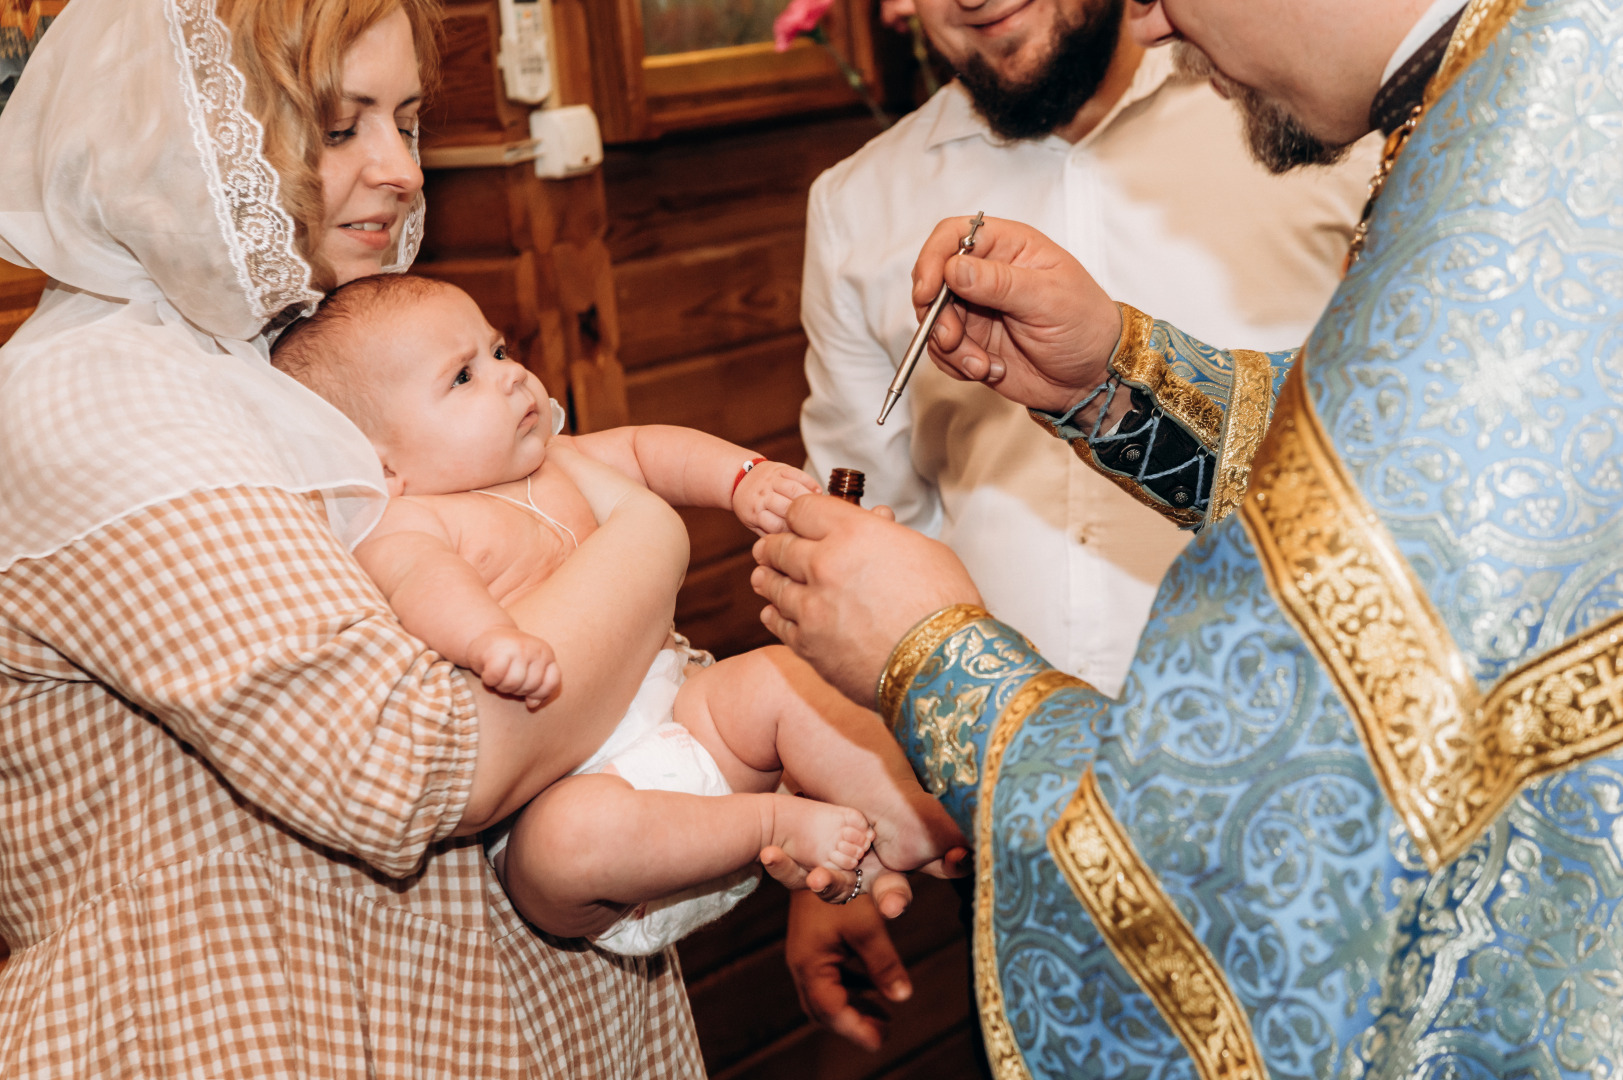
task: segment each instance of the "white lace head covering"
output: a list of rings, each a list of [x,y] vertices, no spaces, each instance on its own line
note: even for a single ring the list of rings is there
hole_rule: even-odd
[[[295,240],[295,224],[278,199],[279,179],[263,155],[261,126],[244,108],[245,82],[230,61],[230,40],[211,0],[75,0],[47,31],[0,118],[0,258],[44,271],[51,280],[39,309],[0,353],[0,567],[49,552],[138,508],[202,489],[243,485],[323,492],[335,532],[352,543],[377,519],[385,490],[379,462],[368,440],[334,407],[269,365],[262,329],[283,310],[319,300]],[[403,228],[394,271],[411,264],[421,232],[421,195]]]

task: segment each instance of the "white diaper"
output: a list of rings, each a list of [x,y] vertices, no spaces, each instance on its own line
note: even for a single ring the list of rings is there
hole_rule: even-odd
[[[608,772],[620,776],[637,789],[670,791],[709,796],[729,794],[733,792],[711,755],[684,727],[672,719],[673,704],[690,662],[713,663],[711,655],[693,648],[678,634],[676,648],[659,652],[621,722],[602,746],[576,773]],[[639,904],[594,940],[599,947],[625,956],[654,954],[728,912],[755,889],[760,879],[759,869],[751,866],[667,897]]]

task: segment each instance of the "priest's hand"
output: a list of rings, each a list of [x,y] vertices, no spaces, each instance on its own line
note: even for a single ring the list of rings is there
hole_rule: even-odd
[[[886,507],[874,513],[829,496],[810,494],[792,502],[786,518],[789,531],[764,538],[753,547],[759,566],[752,572],[751,585],[770,604],[762,611],[762,623],[854,702],[873,708],[878,678],[894,646],[919,620],[951,604],[982,602],[962,563],[946,546],[895,522]]]
[[[943,311],[928,346],[931,357],[944,372],[960,380],[981,381],[1021,406],[1063,413],[1102,383],[1121,331],[1120,310],[1078,261],[1046,235],[1018,222],[986,217],[970,255],[956,255],[959,239],[966,233],[966,217],[953,217],[938,224],[920,253],[914,269],[912,299],[921,316],[937,295],[944,277],[958,299]]]

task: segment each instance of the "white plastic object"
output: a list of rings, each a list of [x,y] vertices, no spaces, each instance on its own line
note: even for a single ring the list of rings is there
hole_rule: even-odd
[[[553,88],[553,73],[549,0],[499,0],[501,35],[498,63],[503,75],[506,95],[512,100],[532,104],[541,104],[551,95]]]
[[[598,121],[591,107],[586,105],[573,105],[534,111],[530,117],[530,132],[539,149],[534,161],[537,177],[556,179],[588,173],[603,162],[603,149]]]

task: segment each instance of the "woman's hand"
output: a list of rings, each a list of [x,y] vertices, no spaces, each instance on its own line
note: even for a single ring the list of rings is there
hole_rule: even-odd
[[[1077,260],[1044,234],[1017,222],[986,217],[970,255],[957,255],[958,242],[965,231],[965,218],[955,217],[940,222],[923,248],[914,268],[912,299],[921,316],[937,295],[944,278],[958,299],[942,312],[929,344],[931,359],[946,373],[960,380],[983,382],[1022,406],[1058,413],[1066,411],[1103,382],[1121,330],[1120,311]]]
[[[802,495],[821,493],[822,489],[814,478],[802,470],[780,462],[764,461],[747,472],[732,493],[732,507],[740,522],[762,536],[782,532],[786,527],[785,520],[790,504]]]
[[[792,503],[786,521],[789,530],[758,541],[753,550],[759,565],[752,573],[751,586],[770,603],[761,613],[763,623],[852,701],[873,708],[877,681],[894,645],[923,617],[956,603],[980,603],[979,593],[958,558],[945,546],[895,522],[886,507],[872,513],[830,496],[805,496]]]

